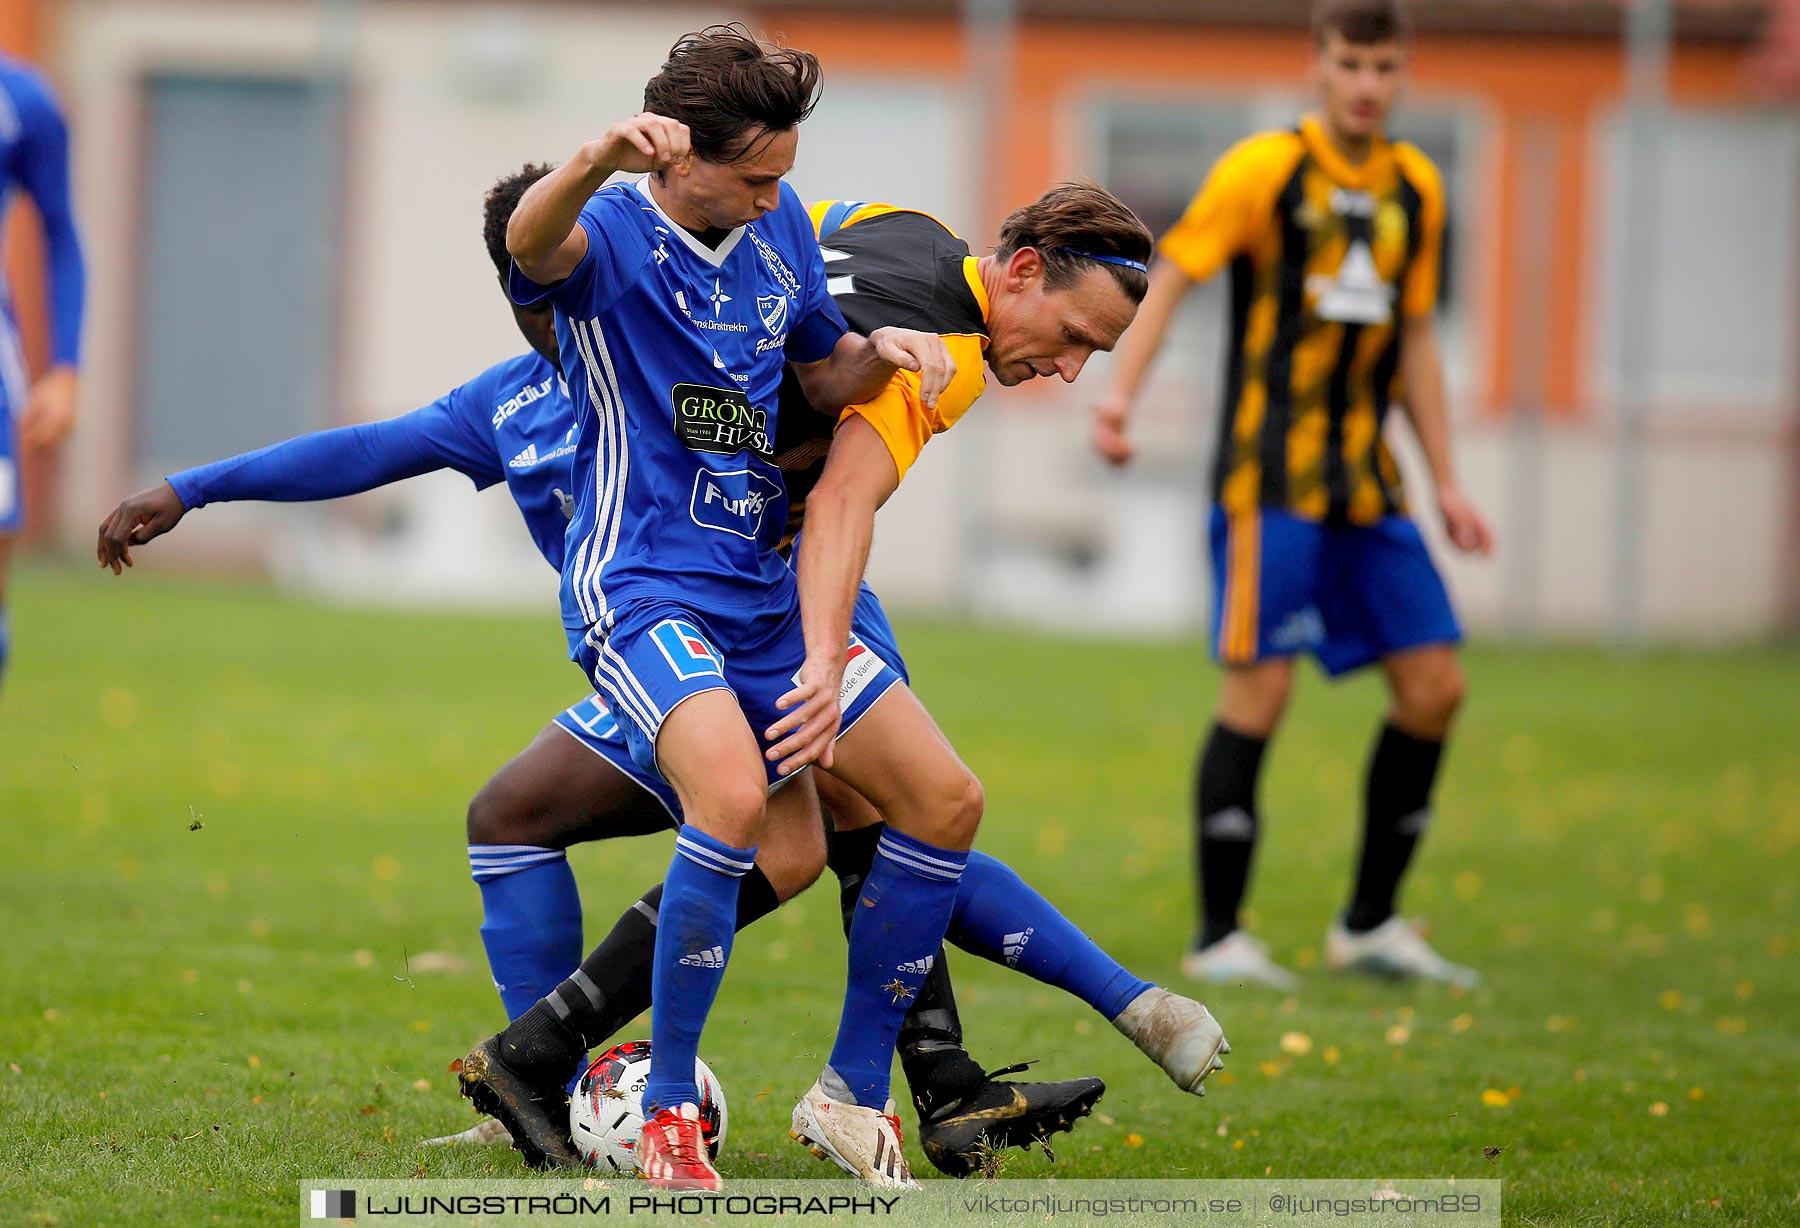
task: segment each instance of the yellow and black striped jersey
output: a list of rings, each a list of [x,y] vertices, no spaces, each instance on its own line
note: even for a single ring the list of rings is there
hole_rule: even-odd
[[[1380,433],[1390,402],[1403,398],[1400,321],[1435,310],[1446,213],[1439,172],[1412,144],[1379,140],[1363,164],[1352,165],[1333,147],[1318,121],[1308,116],[1295,130],[1263,133],[1241,142],[1221,158],[1179,222],[1160,240],[1159,251],[1196,282],[1230,266],[1231,313],[1213,497],[1230,513],[1277,506],[1309,519],[1364,524],[1405,508],[1399,473]]]
[[[853,331],[866,335],[882,327],[899,327],[942,335],[957,365],[956,375],[934,408],[923,405],[917,373],[899,370],[878,397],[830,416],[812,410],[791,370],[784,374],[775,442],[776,462],[783,471],[789,498],[788,540],[802,527],[805,499],[822,472],[835,426],[852,414],[868,420],[886,444],[902,480],[931,436],[953,426],[984,391],[988,301],[968,245],[931,215],[880,203],[822,200],[808,209],[823,249],[830,293]]]

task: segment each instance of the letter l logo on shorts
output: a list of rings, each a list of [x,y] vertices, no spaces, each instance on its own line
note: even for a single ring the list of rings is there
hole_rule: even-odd
[[[667,619],[653,626],[649,634],[679,680],[685,680],[708,675],[723,676],[722,660],[703,635],[688,621],[677,619]]]

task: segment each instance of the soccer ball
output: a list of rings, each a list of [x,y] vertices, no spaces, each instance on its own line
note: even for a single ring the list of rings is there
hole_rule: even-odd
[[[576,1149],[590,1166],[617,1172],[636,1171],[636,1148],[643,1124],[642,1096],[650,1073],[651,1044],[647,1039],[619,1044],[595,1058],[581,1078],[571,1099],[570,1130]],[[703,1137],[713,1158],[717,1157],[727,1133],[727,1107],[723,1087],[703,1060],[696,1059],[695,1074],[701,1097],[699,1112]]]

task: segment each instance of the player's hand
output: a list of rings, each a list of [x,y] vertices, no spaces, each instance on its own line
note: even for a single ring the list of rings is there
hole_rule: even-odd
[[[1091,443],[1097,453],[1112,465],[1122,467],[1132,459],[1135,449],[1126,429],[1130,403],[1115,394],[1105,398],[1094,406],[1094,424],[1091,435]]]
[[[31,388],[20,426],[20,434],[24,443],[33,448],[49,447],[62,441],[73,427],[76,415],[77,395],[77,372],[72,366],[60,365],[47,370]]]
[[[946,391],[957,372],[957,365],[942,337],[937,334],[883,326],[868,336],[880,359],[900,369],[917,372],[920,377],[920,396],[926,407],[934,408],[940,396]]]
[[[1438,497],[1439,508],[1446,534],[1453,546],[1462,552],[1485,556],[1492,552],[1494,541],[1492,530],[1482,515],[1457,487],[1439,488]]]
[[[613,125],[590,149],[590,156],[597,166],[606,166],[629,173],[656,172],[686,163],[692,156],[691,138],[688,126],[676,120],[650,112],[646,112]]]
[[[821,767],[830,768],[833,762],[833,745],[842,721],[839,697],[847,656],[841,652],[829,661],[809,654],[799,673],[797,685],[776,702],[785,714],[765,732],[766,739],[773,744],[766,753],[768,760],[779,761],[779,772],[785,777],[816,761]]]
[[[110,567],[115,575],[122,574],[122,567],[132,567],[131,546],[144,544],[174,528],[187,510],[171,484],[165,480],[157,486],[138,493],[126,499],[103,521],[98,531],[97,554],[100,567]]]

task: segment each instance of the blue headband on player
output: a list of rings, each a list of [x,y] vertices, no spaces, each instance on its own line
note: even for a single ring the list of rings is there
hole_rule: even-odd
[[[1068,252],[1085,258],[1142,272],[1147,272],[1147,265],[1143,262],[1119,256],[1094,253],[1070,246],[1059,246],[1056,250]]]

